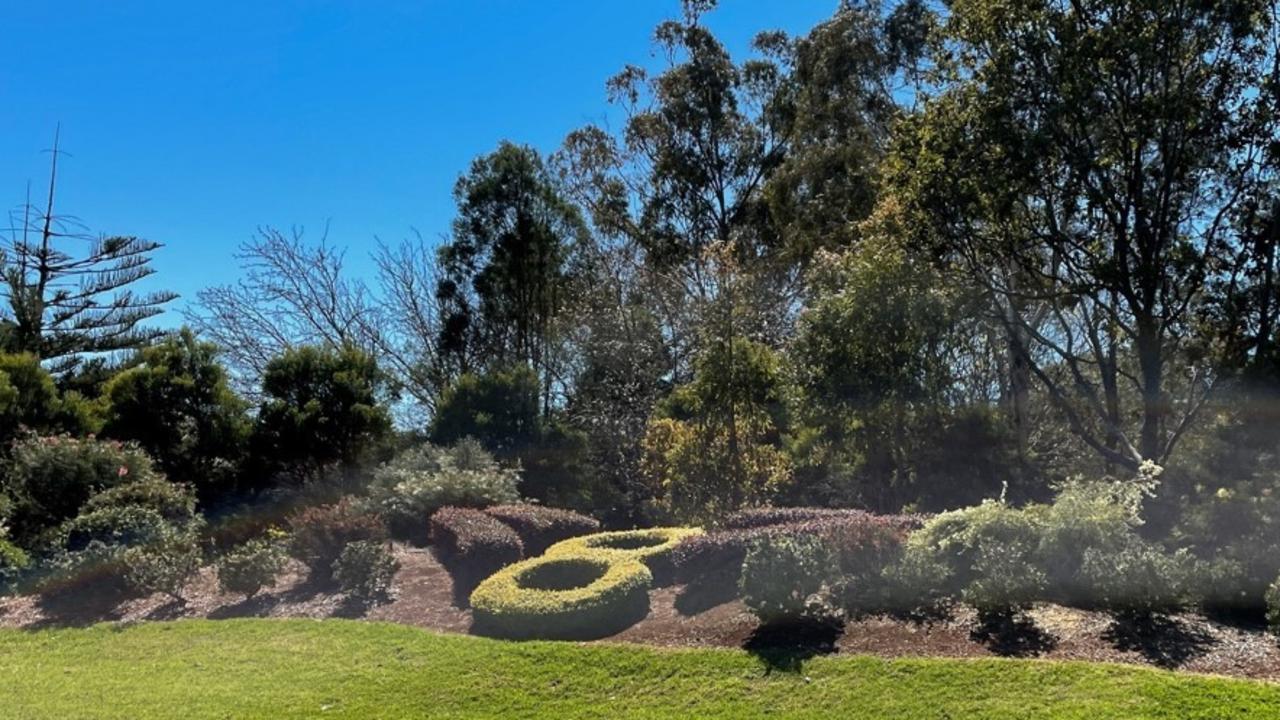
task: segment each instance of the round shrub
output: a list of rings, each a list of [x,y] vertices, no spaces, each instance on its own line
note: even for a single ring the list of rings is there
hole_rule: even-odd
[[[593,518],[571,511],[530,504],[508,504],[486,508],[484,512],[509,526],[519,535],[526,554],[531,557],[542,554],[551,546],[566,539],[599,532],[601,524]]]
[[[159,540],[170,526],[159,513],[149,508],[130,506],[103,508],[79,515],[63,524],[57,534],[57,547],[68,552],[79,552],[95,542],[110,546],[133,546]]]
[[[648,613],[648,592],[653,576],[644,564],[634,559],[593,554],[580,556],[564,555],[545,555],[504,568],[480,584],[470,598],[476,630],[482,633],[513,638],[581,639],[607,636],[628,626]]]
[[[767,535],[758,539],[748,551],[743,563],[740,587],[744,604],[765,623],[780,623],[823,618],[831,613],[824,596],[833,572],[834,558],[830,550],[820,538],[810,536]]]
[[[96,494],[87,501],[81,510],[82,513],[110,508],[141,507],[153,510],[171,523],[184,523],[195,517],[196,496],[193,489],[187,485],[171,482],[160,476],[152,476],[113,487]]]
[[[333,564],[333,574],[340,587],[353,597],[366,602],[389,596],[394,576],[400,567],[400,563],[396,560],[385,543],[368,541],[358,541],[348,545]]]
[[[1186,605],[1187,591],[1194,569],[1191,558],[1184,553],[1167,553],[1157,545],[1133,538],[1118,550],[1106,551],[1091,547],[1085,551],[1080,571],[1081,583],[1088,591],[1095,603],[1119,614],[1137,616],[1176,611]]]
[[[202,553],[195,534],[171,531],[155,541],[141,547],[130,547],[122,552],[121,561],[124,568],[124,580],[128,589],[136,594],[143,595],[161,592],[180,600],[180,592],[188,579],[201,567]]]
[[[388,534],[379,516],[365,511],[349,498],[343,498],[337,504],[307,508],[291,516],[288,521],[291,535],[290,550],[293,555],[307,565],[313,575],[323,580],[331,579],[332,565],[349,543],[363,540],[382,541],[387,539]]]
[[[217,562],[217,573],[221,589],[227,592],[242,593],[248,597],[252,597],[262,588],[273,584],[277,576],[283,571],[286,561],[286,556],[279,542],[269,538],[250,541],[230,551]]]
[[[636,530],[598,533],[565,540],[550,547],[547,551],[547,556],[596,556],[609,560],[634,560],[642,562],[648,567],[657,585],[669,584],[673,579],[672,553],[682,540],[704,533],[700,528],[667,527]]]

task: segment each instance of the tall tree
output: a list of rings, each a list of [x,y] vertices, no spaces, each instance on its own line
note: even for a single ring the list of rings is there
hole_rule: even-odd
[[[454,192],[459,207],[451,238],[438,251],[442,276],[436,290],[444,315],[440,323],[439,355],[454,374],[523,363],[539,376],[543,415],[551,413],[553,389],[566,380],[556,366],[554,349],[558,335],[557,320],[569,296],[568,287],[574,272],[574,257],[589,240],[586,224],[577,208],[562,196],[553,177],[536,150],[504,141],[495,152],[475,160],[467,174],[458,180]]]
[[[12,219],[9,241],[0,258],[5,306],[0,322],[0,336],[7,351],[34,354],[58,375],[73,369],[88,356],[142,347],[165,334],[163,330],[143,326],[144,321],[163,312],[163,306],[178,296],[171,292],[138,292],[135,284],[156,272],[150,265],[151,255],[161,244],[131,236],[94,236],[83,231],[70,217],[57,213],[55,204],[58,179],[59,141],[55,134],[47,196],[42,208],[34,206],[29,197]],[[79,243],[88,246],[83,253],[72,252],[67,246]]]
[[[1274,0],[1245,0],[1207,3],[1190,0],[964,0],[953,3],[934,48],[942,85],[903,130],[890,175],[917,231],[942,256],[961,265],[989,296],[995,318],[1007,328],[1012,365],[1035,379],[1081,441],[1111,465],[1133,472],[1145,458],[1165,464],[1212,392],[1220,371],[1197,321],[1213,297],[1206,291],[1241,262],[1244,248],[1235,218],[1275,169],[1266,156],[1273,143],[1276,70]]]

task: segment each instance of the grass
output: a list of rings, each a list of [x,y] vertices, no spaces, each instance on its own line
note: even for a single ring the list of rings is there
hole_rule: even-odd
[[[558,643],[515,643],[437,634],[409,627],[369,622],[249,619],[163,623],[37,631],[0,631],[0,718],[43,718],[453,718],[899,718],[917,720],[976,718],[1131,719],[1259,718],[1280,716],[1280,686],[1112,665],[1001,660],[885,660],[863,657],[810,659],[796,672],[776,671],[746,652],[723,650],[666,651],[636,647]]]

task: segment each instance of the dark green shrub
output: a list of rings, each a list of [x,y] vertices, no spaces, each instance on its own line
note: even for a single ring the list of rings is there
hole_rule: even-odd
[[[0,536],[0,596],[13,592],[19,580],[30,564],[30,557],[20,548]]]
[[[949,583],[949,570],[926,554],[907,549],[897,560],[885,568],[881,574],[882,594],[880,601],[882,611],[898,613],[929,612],[944,601]]]
[[[217,573],[221,589],[226,592],[242,593],[251,598],[262,588],[272,585],[285,566],[287,557],[278,538],[264,538],[250,541],[226,553],[217,563]]]
[[[385,542],[357,541],[348,545],[333,565],[333,574],[340,587],[353,597],[367,602],[389,596],[393,579],[400,566]]]
[[[159,592],[165,593],[175,599],[181,600],[180,593],[189,578],[200,568],[203,556],[195,533],[169,531],[156,540],[139,547],[130,547],[121,552],[121,562],[124,568],[124,580],[128,589],[137,594],[146,595]]]
[[[648,611],[648,591],[653,577],[645,565],[633,559],[615,558],[595,554],[584,556],[542,556],[506,567],[482,582],[470,596],[477,631],[483,634],[517,638],[579,639],[599,638],[618,632],[646,615]]]
[[[195,516],[196,496],[191,486],[170,482],[159,475],[119,485],[100,492],[89,499],[82,508],[82,513],[112,508],[139,507],[153,510],[168,522],[180,524],[190,522]]]
[[[417,542],[426,542],[428,519],[439,509],[446,506],[479,508],[518,501],[519,471],[502,466],[474,440],[463,440],[448,449],[431,445],[421,445],[404,451],[375,471],[369,495],[395,536]]]
[[[90,497],[106,489],[126,483],[154,480],[157,476],[149,457],[138,446],[116,442],[56,436],[52,437],[30,437],[14,443],[8,476],[8,493],[13,497],[12,530],[19,539],[31,540],[41,532],[75,516]]]
[[[330,580],[333,565],[347,545],[353,542],[368,540],[378,542],[386,540],[388,536],[386,529],[379,517],[366,511],[348,497],[332,505],[306,508],[291,516],[288,521],[290,532],[290,553],[305,564],[317,579]]]
[[[530,504],[494,505],[485,509],[485,513],[510,526],[520,537],[526,554],[531,557],[539,555],[555,544],[567,539],[599,532],[601,524],[593,518],[571,511]]]
[[[716,585],[729,584],[736,589],[739,583],[743,562],[750,547],[756,540],[768,532],[772,528],[752,528],[735,530],[720,530],[684,538],[672,552],[672,561],[675,582],[688,585]]]
[[[765,623],[780,623],[823,618],[833,613],[824,595],[833,576],[835,560],[829,548],[819,538],[808,536],[766,535],[754,543],[744,558],[740,587],[743,600],[749,609]]]
[[[447,507],[432,514],[430,522],[430,537],[437,557],[453,577],[455,599],[463,603],[479,583],[502,568],[518,561],[523,557],[523,546],[519,537],[509,526],[479,510]]]

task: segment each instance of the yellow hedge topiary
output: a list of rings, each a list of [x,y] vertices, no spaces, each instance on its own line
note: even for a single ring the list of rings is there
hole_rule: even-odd
[[[652,582],[652,574],[640,561],[592,553],[588,555],[545,555],[508,566],[482,582],[470,597],[476,631],[481,633],[515,638],[582,639],[609,635],[634,623],[648,613],[648,590]]]
[[[643,562],[650,570],[657,585],[664,585],[669,583],[673,574],[671,558],[675,548],[683,539],[704,533],[700,528],[664,527],[638,530],[597,533],[569,539],[551,546],[546,552],[546,556],[571,557],[598,557],[620,561],[633,560]]]

